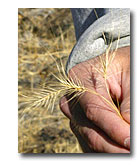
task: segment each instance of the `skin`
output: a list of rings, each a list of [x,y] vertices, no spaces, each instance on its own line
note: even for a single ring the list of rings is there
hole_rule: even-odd
[[[66,96],[61,99],[60,103],[60,107],[62,111],[70,120],[70,126],[72,130],[76,136],[84,152],[89,153],[93,152],[116,153],[130,153],[130,91],[130,47],[125,47],[117,50],[116,55],[112,62],[109,66],[107,72],[107,85],[110,92],[112,98],[119,101],[120,111],[123,118],[122,120],[113,108],[108,104],[100,97],[92,93],[86,92],[79,98],[77,103],[75,104],[75,100],[67,102],[71,96]],[[102,95],[111,102],[111,100],[107,92],[105,82],[103,76],[97,72],[97,68],[101,68],[100,58],[96,57],[85,62],[79,64],[72,68],[69,72],[69,77],[75,80],[75,74],[81,81],[84,86]],[[101,55],[103,59],[104,55]]]

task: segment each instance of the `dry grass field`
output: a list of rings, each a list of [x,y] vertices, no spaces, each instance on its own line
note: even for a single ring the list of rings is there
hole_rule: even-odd
[[[18,101],[18,129],[19,127],[18,136],[18,149],[19,153],[80,153],[82,152],[77,141],[75,136],[72,133],[69,127],[69,121],[61,112],[59,108],[59,99],[54,105],[53,111],[44,107],[36,108],[30,108],[30,105],[24,103],[27,99],[27,97],[34,92],[34,89],[48,83],[54,79],[50,73],[52,72],[57,75],[57,69],[55,61],[51,57],[52,55],[57,62],[61,58],[64,65],[75,43],[75,37],[74,30],[71,13],[69,9],[47,9],[43,8],[39,9],[29,8],[31,9],[19,9],[18,12],[18,96],[19,94]]]

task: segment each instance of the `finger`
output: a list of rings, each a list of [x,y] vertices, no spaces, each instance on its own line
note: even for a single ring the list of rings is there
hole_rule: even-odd
[[[122,101],[120,109],[121,109],[121,113],[123,117],[126,121],[126,122],[130,124],[130,97],[129,97],[127,98],[126,98]]]
[[[88,144],[83,138],[79,132],[73,124],[73,123],[70,122],[70,127],[72,131],[78,140],[79,143],[83,152],[86,153],[95,153],[95,152],[92,147],[91,149]]]
[[[77,138],[79,143],[80,144],[82,149],[84,153],[93,153],[94,151],[90,148],[86,142],[82,137],[78,131],[79,130],[75,130],[74,126],[70,123],[70,125],[71,129]],[[67,98],[68,97],[62,97],[60,101],[60,108],[64,114],[66,116],[70,119],[72,119],[72,113],[70,113],[74,111],[74,110],[72,111],[71,102],[68,103]],[[75,110],[76,112],[76,107]]]
[[[101,130],[94,126],[94,130],[90,128],[84,126],[89,126],[89,124],[88,120],[84,114],[85,113],[81,112],[81,108],[79,104],[78,104],[73,108],[71,104],[73,102],[71,102],[68,104],[66,97],[63,97],[60,102],[61,108],[65,115],[70,118],[73,122],[72,124],[71,122],[71,128],[74,133],[79,141],[80,144],[84,152],[93,153],[94,151],[99,152],[117,153],[126,153],[130,152],[121,147],[112,141],[103,134],[101,134],[102,132]],[[93,140],[98,138],[99,139],[99,143],[95,144]],[[91,132],[91,136],[94,132],[94,136],[96,137],[90,138],[90,131]],[[74,123],[78,123],[80,127],[73,127],[76,126]],[[80,135],[78,129],[78,128],[82,128],[81,129]],[[84,139],[80,136],[82,135],[84,138]],[[73,117],[72,119],[72,115],[73,113]],[[102,137],[104,138],[101,138]]]
[[[115,143],[104,134],[100,129],[95,126],[87,124],[89,125],[87,126],[82,125],[82,126],[71,122],[71,128],[73,132],[74,132],[78,139],[79,137],[80,139],[80,143],[83,145],[81,146],[84,151],[85,152],[89,152],[91,153],[96,152],[113,153],[130,153],[130,151],[122,147]],[[80,135],[78,134],[79,132],[80,134]],[[81,137],[82,135],[82,139]]]
[[[101,129],[113,140],[122,146],[126,147],[126,148],[130,149],[130,144],[128,143],[127,145],[126,140],[128,138],[130,138],[130,127],[128,123],[127,123],[123,120],[117,115],[116,114],[112,108],[108,106],[105,102],[101,100],[101,98],[97,96],[90,93],[86,92],[81,99],[80,102],[84,109],[88,118]]]
[[[71,119],[72,117],[69,106],[68,102],[66,97],[65,96],[61,98],[60,101],[59,105],[61,110],[67,118]]]
[[[122,101],[120,108],[121,109],[121,113],[124,119],[130,124],[130,70],[128,71],[123,73],[122,80],[122,92],[123,96]]]

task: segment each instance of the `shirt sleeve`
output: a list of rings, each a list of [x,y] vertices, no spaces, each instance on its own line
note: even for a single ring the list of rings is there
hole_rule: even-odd
[[[69,70],[77,64],[100,55],[104,53],[110,44],[110,42],[112,42],[110,50],[114,50],[116,47],[119,48],[131,45],[130,44],[130,9],[126,8],[121,9],[119,8],[108,9],[102,8],[98,9],[88,8],[73,8],[71,10],[74,23],[75,31],[77,42],[74,47],[71,53],[70,54],[66,67],[67,74]]]

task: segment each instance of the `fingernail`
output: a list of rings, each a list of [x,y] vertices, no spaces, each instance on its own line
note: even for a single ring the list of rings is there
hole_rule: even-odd
[[[126,138],[124,142],[124,146],[129,149],[130,149],[130,137],[129,137],[127,138]]]

